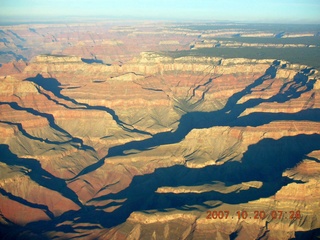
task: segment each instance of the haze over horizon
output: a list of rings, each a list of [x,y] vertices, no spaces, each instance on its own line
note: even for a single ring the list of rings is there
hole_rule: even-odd
[[[205,0],[200,1],[182,0],[171,1],[167,0],[159,1],[138,0],[134,1],[126,0],[111,1],[95,0],[71,0],[67,1],[61,0],[50,0],[46,1],[36,0],[3,0],[1,4],[0,15],[0,23],[16,20],[44,20],[59,19],[68,17],[85,18],[100,17],[109,18],[132,19],[169,20],[186,20],[191,21],[195,20],[224,21],[232,21],[266,23],[297,23],[301,24],[305,23],[320,24],[320,1],[314,0],[285,0],[281,1],[273,0],[265,1],[243,0],[219,0],[215,1]]]

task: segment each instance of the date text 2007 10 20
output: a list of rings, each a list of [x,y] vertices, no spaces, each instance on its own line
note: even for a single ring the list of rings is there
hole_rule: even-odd
[[[270,214],[272,219],[284,219],[282,218],[289,219],[300,219],[301,215],[299,210],[295,211],[287,211],[289,212],[277,210],[274,210],[270,212]],[[251,216],[247,211],[243,210],[244,211],[237,211],[236,214],[235,218],[240,219],[245,219],[250,218],[257,219],[265,219],[268,215],[264,212],[266,211],[254,211],[252,217]],[[206,219],[228,219],[230,216],[230,211],[224,210],[226,211],[209,211],[208,209]],[[235,216],[231,216],[232,220]]]

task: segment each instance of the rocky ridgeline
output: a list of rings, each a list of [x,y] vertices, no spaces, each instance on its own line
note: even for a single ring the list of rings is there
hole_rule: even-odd
[[[203,70],[214,66],[217,73],[225,73],[228,65],[234,67],[234,72],[240,73],[238,72],[242,70],[249,72],[249,69],[242,69],[245,67],[251,67],[250,70],[260,72],[259,66],[264,67],[271,65],[276,59],[259,59],[237,58],[229,58],[225,59],[217,57],[205,57],[189,56],[177,58],[174,58],[153,52],[143,52],[140,55],[124,65],[108,65],[100,63],[85,64],[80,57],[72,56],[65,56],[43,55],[35,57],[32,62],[36,64],[31,64],[25,68],[24,72],[28,74],[37,73],[41,73],[45,74],[52,71],[57,71],[57,73],[62,73],[68,70],[72,73],[83,73],[89,70],[88,74],[98,74],[99,71],[102,75],[108,73],[112,76],[112,74],[126,74],[129,72],[133,72],[136,74],[142,74],[146,75],[163,73],[173,71],[186,71],[190,70],[196,72],[202,72]],[[284,70],[285,71],[297,71],[308,67],[308,66],[296,64],[290,64],[289,62],[282,60],[277,60]],[[313,73],[317,74],[318,72],[315,68]],[[208,73],[211,70],[207,70]]]

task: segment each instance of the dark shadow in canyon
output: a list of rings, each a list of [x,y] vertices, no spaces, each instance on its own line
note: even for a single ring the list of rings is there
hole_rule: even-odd
[[[132,212],[156,209],[159,211],[164,211],[169,208],[179,209],[190,212],[193,208],[187,209],[191,205],[202,205],[206,207],[211,207],[204,202],[209,201],[216,201],[231,204],[239,204],[272,196],[281,188],[292,182],[300,183],[282,176],[283,172],[287,169],[293,168],[309,153],[315,150],[320,150],[320,134],[314,134],[310,135],[302,134],[297,136],[283,137],[278,140],[270,139],[264,139],[256,144],[250,146],[244,155],[241,162],[228,162],[222,165],[214,166],[207,166],[203,168],[194,169],[179,165],[165,168],[156,169],[153,173],[134,177],[129,187],[115,194],[110,194],[93,199],[88,203],[93,202],[98,203],[107,200],[111,200],[110,204],[95,206],[83,206],[81,210],[68,212],[50,222],[41,221],[28,224],[29,228],[34,230],[41,226],[48,230],[52,229],[56,224],[68,221],[83,223],[100,224],[106,228],[114,227],[126,221],[126,220]],[[213,184],[215,181],[224,183],[229,186],[251,181],[260,181],[264,184],[259,188],[250,188],[247,190],[235,191],[226,194],[214,191],[199,193],[182,193],[178,194],[168,193],[157,193],[156,190],[161,187],[167,186],[171,187],[186,186],[200,186],[204,184]],[[114,206],[119,207],[112,212],[108,213],[101,210]],[[116,202],[120,200],[125,200],[122,202]]]
[[[61,89],[61,84],[57,79],[53,78],[45,78],[40,74],[39,73],[36,77],[28,78],[26,80],[34,83],[40,86],[44,89],[53,93],[56,97],[72,103],[78,106],[85,107],[81,109],[84,110],[95,110],[104,111],[111,115],[113,119],[118,125],[124,129],[129,132],[133,132],[137,133],[151,135],[147,132],[136,129],[121,121],[113,109],[103,106],[92,106],[88,104],[84,103],[81,103],[77,101],[76,100],[62,94],[61,93],[62,87]]]
[[[306,239],[313,240],[319,240],[320,238],[320,228],[316,228],[318,229],[314,229],[306,232],[301,231],[295,232],[295,238],[291,238],[290,240],[308,240]]]
[[[56,131],[60,132],[62,136],[71,139],[63,142],[57,141],[52,141],[46,138],[47,139],[39,138],[41,137],[36,137],[28,133],[23,127],[21,123],[17,123],[13,122],[0,120],[1,123],[4,123],[10,125],[16,126],[23,135],[28,138],[34,140],[44,142],[48,144],[54,144],[58,145],[60,144],[69,143],[75,147],[77,148],[81,148],[83,150],[89,150],[94,151],[96,150],[92,147],[84,144],[82,139],[75,137],[74,137],[62,128],[55,123],[53,115],[46,113],[40,112],[32,108],[30,108],[22,107],[15,102],[0,102],[0,105],[8,105],[13,109],[19,111],[25,111],[32,114],[36,116],[39,116],[45,118],[48,122],[50,127]]]
[[[132,141],[122,145],[111,147],[107,155],[99,161],[83,169],[75,178],[93,171],[97,169],[103,165],[106,158],[118,156],[130,155],[123,152],[134,149],[144,151],[163,145],[177,143],[181,141],[192,129],[210,128],[216,126],[228,126],[232,127],[237,126],[259,126],[273,121],[282,120],[320,120],[320,116],[318,115],[319,109],[314,109],[304,110],[299,113],[290,114],[280,113],[275,114],[267,113],[256,113],[242,117],[238,117],[247,109],[252,108],[262,103],[275,102],[279,102],[283,103],[292,99],[298,98],[304,93],[310,91],[313,87],[315,80],[308,80],[308,75],[310,71],[305,70],[298,73],[294,76],[293,80],[287,83],[285,87],[280,90],[277,94],[267,99],[258,98],[249,100],[241,104],[237,102],[247,95],[252,93],[253,89],[261,85],[266,80],[276,77],[277,68],[280,68],[280,61],[275,61],[266,71],[264,75],[257,79],[241,91],[236,93],[229,98],[224,108],[211,112],[189,112],[182,116],[177,130],[173,132],[162,132],[154,135],[150,138],[139,141]]]
[[[44,236],[43,235],[31,230],[27,228],[11,222],[8,224],[10,225],[6,224],[0,222],[0,239],[5,240],[49,240],[49,238]]]
[[[11,152],[8,145],[4,144],[0,144],[0,162],[4,163],[9,166],[17,166],[23,168],[23,173],[30,177],[30,179],[39,185],[51,190],[59,193],[66,198],[72,201],[77,205],[82,206],[82,203],[78,200],[78,196],[69,188],[64,180],[54,176],[42,168],[40,163],[36,160],[31,158],[20,158],[16,155]],[[15,200],[23,204],[25,203],[17,198]]]
[[[20,203],[24,205],[32,208],[36,208],[42,210],[48,217],[52,219],[54,218],[54,214],[49,210],[48,206],[41,204],[33,203],[26,200],[20,197],[14,195],[8,192],[1,188],[0,189],[0,193],[1,195],[6,197],[12,200]]]
[[[102,60],[96,59],[81,58],[81,61],[88,64],[92,64],[96,63],[100,64],[104,64]]]
[[[61,89],[61,84],[57,79],[53,78],[44,78],[41,74],[37,74],[37,76],[36,77],[28,78],[26,80],[34,83],[46,90],[51,92],[57,97],[66,101],[68,101],[76,105],[78,105],[78,102],[73,99],[63,95],[64,94],[61,94],[62,87]]]
[[[180,208],[185,205],[202,205],[205,201],[214,200],[232,204],[238,204],[271,196],[284,186],[293,181],[292,180],[282,177],[282,173],[288,168],[292,168],[302,160],[305,155],[315,150],[320,150],[320,135],[316,134],[310,135],[303,134],[292,137],[284,137],[278,140],[270,139],[264,139],[254,145],[249,146],[248,151],[244,154],[241,162],[230,162],[217,166],[209,166],[202,168],[194,169],[183,166],[175,166],[164,168],[156,169],[154,173],[134,177],[132,182],[129,187],[116,194],[110,194],[92,200],[97,202],[108,199],[117,200],[126,199],[125,203],[119,203],[113,202],[105,206],[97,207],[102,209],[111,206],[121,206],[109,215],[106,221],[101,221],[108,227],[120,224],[134,211],[140,211],[153,209],[176,208]],[[179,194],[167,193],[154,193],[159,187],[168,186],[174,187],[179,186],[194,186],[211,183],[214,181],[223,182],[229,185],[233,185],[251,181],[262,181],[264,185],[260,188],[251,188],[247,190],[225,194],[214,191],[202,193],[183,193]]]
[[[13,109],[19,111],[25,111],[32,114],[36,116],[39,116],[45,118],[49,123],[50,127],[68,136],[69,137],[71,137],[70,134],[63,129],[57,125],[55,124],[53,115],[41,112],[38,111],[32,108],[30,108],[22,107],[15,102],[0,102],[0,105],[8,105]]]

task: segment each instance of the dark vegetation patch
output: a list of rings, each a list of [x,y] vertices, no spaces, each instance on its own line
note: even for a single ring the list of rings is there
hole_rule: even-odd
[[[243,43],[249,43],[270,44],[298,44],[313,45],[320,46],[320,38],[319,36],[315,36],[311,37],[297,37],[283,38],[263,37],[243,37],[223,38],[213,38],[220,41],[233,41]]]
[[[290,32],[288,33],[296,32],[300,32],[319,31],[320,29],[320,25],[316,24],[263,24],[265,23],[257,24],[246,24],[226,22],[222,22],[220,23],[195,24],[193,24],[177,25],[178,28],[183,28],[191,30],[206,31],[215,30],[232,29],[247,30],[258,31],[281,32]]]
[[[305,47],[299,48],[262,48],[246,47],[241,48],[206,48],[190,50],[176,51],[166,52],[165,54],[174,58],[177,58],[185,56],[203,56],[210,57],[233,58],[238,58],[261,59],[276,59],[289,61],[291,63],[306,65],[317,68],[320,68],[320,61],[319,63],[320,55],[320,48],[309,48]]]

